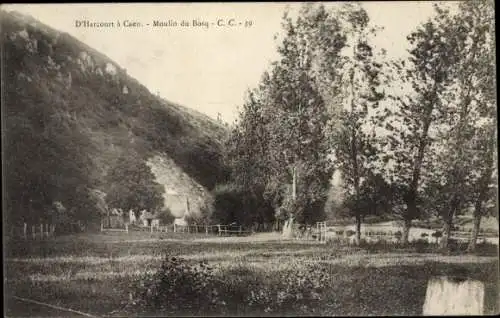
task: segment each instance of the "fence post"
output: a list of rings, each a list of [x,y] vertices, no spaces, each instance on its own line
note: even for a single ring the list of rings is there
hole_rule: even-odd
[[[151,233],[153,233],[153,224],[151,222]]]
[[[101,219],[101,232],[103,232],[103,223]]]
[[[36,239],[35,225],[32,225],[31,229],[32,231],[31,230],[32,234],[32,238],[35,239]]]
[[[173,228],[174,234],[176,231],[176,225],[174,222]]]
[[[207,236],[208,234],[208,227],[209,226],[205,225],[205,232]]]
[[[24,223],[23,233],[24,235],[24,239],[27,240],[27,223]]]
[[[128,228],[128,224],[126,222],[125,226],[127,234],[129,232]]]

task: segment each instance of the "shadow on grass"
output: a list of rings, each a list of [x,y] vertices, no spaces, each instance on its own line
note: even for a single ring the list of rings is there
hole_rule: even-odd
[[[444,250],[440,248],[438,244],[419,241],[415,241],[407,244],[384,242],[369,243],[363,242],[358,247],[351,247],[354,249],[358,249],[365,250],[370,253],[391,252],[423,253],[439,253],[447,255],[464,255],[487,256],[498,256],[499,250],[498,245],[486,243],[477,244],[475,252],[470,252],[467,250],[468,246],[468,242],[453,242],[449,244],[448,248]],[[335,245],[335,243],[330,243],[330,245]]]
[[[421,265],[404,265],[380,267],[344,266],[318,262],[311,267],[293,268],[272,274],[262,269],[250,268],[243,264],[224,271],[221,275],[224,285],[220,294],[227,305],[210,313],[189,312],[190,315],[202,315],[206,314],[240,316],[304,316],[312,315],[329,316],[342,316],[421,315],[426,296],[427,284],[431,278],[442,276],[455,277],[460,276],[466,279],[480,280],[485,286],[485,314],[495,314],[498,310],[498,262],[479,264],[448,264],[432,262]],[[301,273],[305,275],[313,282],[320,282],[321,287],[302,283]],[[307,299],[310,289],[318,290],[322,296],[317,299]],[[276,295],[282,292],[287,293],[291,298],[280,304]],[[149,314],[160,315],[168,314],[164,311],[156,312],[150,308]],[[174,312],[176,316],[184,313]],[[295,298],[299,294],[305,297]]]
[[[203,313],[161,312],[149,311],[147,316],[188,315],[276,316],[290,316],[314,314],[323,316],[384,315],[421,315],[428,281],[434,277],[445,276],[454,277],[459,276],[481,281],[485,284],[485,314],[494,314],[498,312],[498,262],[478,264],[446,264],[433,262],[422,265],[387,266],[378,268],[357,266],[345,266],[318,262],[312,267],[316,270],[308,274],[314,276],[326,273],[327,280],[321,294],[321,300],[314,304],[314,308],[304,308],[296,307],[293,302],[286,308],[276,308],[270,312],[266,311],[264,306],[249,305],[247,301],[250,290],[266,289],[276,292],[278,281],[285,279],[296,272],[286,270],[275,276],[260,269],[249,268],[244,265],[224,271],[221,275],[224,281],[225,289],[222,295],[227,304],[223,309]],[[126,277],[103,280],[86,280],[51,282],[9,282],[6,287],[6,291],[18,295],[91,313],[106,315],[115,310],[122,308],[128,300],[130,289],[130,279]],[[116,314],[120,316],[135,316],[139,313],[131,310]],[[25,316],[25,312],[20,308],[19,316]],[[266,304],[273,303],[268,300]],[[15,311],[11,311],[15,317]]]

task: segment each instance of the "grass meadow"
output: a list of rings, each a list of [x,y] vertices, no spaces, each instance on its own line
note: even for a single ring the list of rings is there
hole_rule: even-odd
[[[404,249],[373,249],[369,247],[353,247],[331,243],[319,245],[275,240],[257,240],[207,237],[203,234],[130,232],[126,233],[87,233],[63,236],[43,241],[6,241],[5,258],[5,290],[7,295],[27,298],[100,316],[205,315],[213,314],[273,316],[294,315],[421,315],[428,280],[432,277],[444,275],[462,275],[482,281],[485,285],[485,314],[498,313],[498,260],[497,256],[449,255]],[[204,312],[190,311],[141,311],[129,306],[137,282],[148,273],[152,275],[159,270],[165,257],[175,257],[193,264],[203,262],[209,265],[212,273],[231,290],[221,297],[225,304],[223,311]],[[6,316],[30,316],[29,306],[7,299]],[[313,298],[294,297],[306,290],[314,290]],[[299,293],[293,287],[298,285],[304,289]],[[283,306],[273,306],[284,299]],[[286,291],[293,297],[281,296]]]

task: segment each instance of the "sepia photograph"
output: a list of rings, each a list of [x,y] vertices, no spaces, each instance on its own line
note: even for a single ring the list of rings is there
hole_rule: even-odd
[[[4,317],[139,317],[424,316],[500,314],[500,300],[495,5],[493,0],[459,1],[222,2],[30,4],[0,4],[3,286]]]

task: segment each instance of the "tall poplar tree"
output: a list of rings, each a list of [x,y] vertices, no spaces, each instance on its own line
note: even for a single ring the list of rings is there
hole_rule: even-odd
[[[452,36],[452,22],[448,11],[436,7],[435,15],[426,22],[421,25],[407,37],[411,47],[409,51],[410,56],[408,61],[402,60],[393,64],[396,72],[393,85],[398,84],[401,90],[390,95],[394,102],[394,107],[387,109],[387,113],[384,117],[385,127],[389,133],[385,140],[387,144],[387,153],[386,160],[393,162],[387,169],[391,177],[394,188],[399,190],[397,195],[401,200],[401,209],[395,209],[403,221],[403,231],[402,242],[407,244],[413,219],[421,218],[423,209],[418,205],[422,200],[423,189],[422,183],[431,178],[434,171],[433,162],[436,158],[432,146],[436,140],[438,128],[443,118],[446,114],[443,95],[451,84],[453,77],[451,70],[457,60],[457,55],[454,50],[456,45]]]

